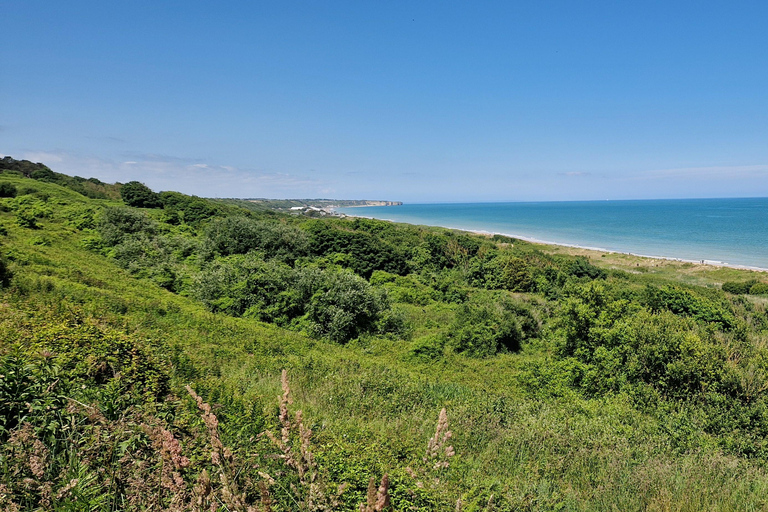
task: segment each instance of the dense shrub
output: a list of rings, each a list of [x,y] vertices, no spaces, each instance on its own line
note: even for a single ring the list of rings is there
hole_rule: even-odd
[[[487,357],[502,352],[519,351],[523,338],[537,334],[538,327],[527,309],[500,294],[479,294],[460,306],[448,334],[448,344],[453,350],[475,357]],[[518,315],[523,316],[523,323]],[[521,325],[525,324],[525,331]]]
[[[213,311],[220,311],[235,316],[246,315],[260,320],[273,322],[286,326],[295,318],[303,314],[299,295],[291,292],[296,282],[296,274],[289,266],[275,262],[266,262],[256,255],[238,255],[215,261],[194,278],[193,294]]]
[[[179,262],[185,252],[189,251],[189,241],[183,238],[158,236],[150,238],[143,233],[125,238],[112,249],[111,253],[117,263],[137,277],[148,278],[163,288],[176,292],[181,291],[182,287]]]
[[[512,291],[523,292],[535,291],[536,285],[536,280],[537,268],[531,265],[523,258],[507,253],[491,260],[481,271],[481,275],[485,276],[485,280],[484,284],[486,288],[495,289],[504,289]]]
[[[213,204],[206,200],[195,196],[190,196],[176,192],[160,192],[159,199],[169,216],[167,216],[169,223],[176,224],[181,222],[192,223],[207,219],[216,214],[217,208]]]
[[[427,233],[423,235],[421,247],[427,256],[425,263],[431,270],[440,270],[445,268],[466,267],[470,264],[471,260],[478,255],[482,244],[477,237],[446,231],[439,233]]]
[[[44,167],[35,170],[31,172],[30,177],[33,179],[40,181],[55,182],[56,180],[56,174],[50,168]]]
[[[707,330],[702,328],[692,319],[681,319],[676,312],[665,309],[649,310],[628,300],[612,298],[601,286],[585,287],[566,301],[561,319],[564,330],[564,343],[562,353],[589,365],[580,378],[581,385],[590,392],[598,394],[611,390],[620,390],[626,385],[648,384],[671,396],[689,397],[701,390],[702,386],[720,386],[725,355],[723,348]],[[682,294],[685,298],[692,302],[688,295]]]
[[[213,311],[220,311],[236,316],[246,316],[296,329],[306,328],[315,335],[339,342],[345,342],[362,334],[377,330],[377,323],[388,308],[388,302],[385,293],[349,271],[336,271],[331,269],[307,268],[294,269],[277,261],[265,261],[250,253],[215,261],[194,280],[193,293]]]
[[[12,277],[12,272],[11,272],[6,259],[4,256],[0,255],[0,287],[7,287]]]
[[[569,274],[579,278],[600,279],[605,279],[607,275],[606,271],[593,265],[585,258],[579,257],[573,261],[567,270]]]
[[[741,282],[727,281],[722,284],[722,290],[734,294],[746,294],[750,293],[751,287],[758,283],[755,279],[747,281]]]
[[[15,171],[20,173],[26,177],[30,177],[34,171],[48,169],[48,167],[41,163],[35,163],[28,160],[17,160],[9,156],[4,156],[0,161],[0,169],[5,169]]]
[[[757,282],[749,289],[749,293],[753,295],[764,295],[768,294],[768,283]]]
[[[161,207],[162,203],[158,194],[154,192],[145,185],[137,181],[130,181],[122,186],[120,190],[121,197],[123,201],[127,206],[143,208],[154,208]]]
[[[373,331],[376,323],[383,311],[388,308],[386,294],[370,286],[367,281],[350,272],[323,272],[313,269],[301,270],[297,286],[305,296],[313,292],[306,307],[307,313],[306,318],[313,324],[312,329],[316,334],[338,342],[344,342],[357,337],[361,334]]]
[[[349,256],[345,264],[358,275],[369,278],[375,270],[383,270],[390,273],[402,275],[406,273],[408,268],[405,255],[399,250],[387,242],[368,232],[351,231],[340,229],[322,221],[314,221],[308,227],[311,251],[316,255],[324,256],[342,253]]]
[[[666,310],[678,315],[689,316],[707,322],[713,323],[724,329],[732,329],[735,325],[735,319],[732,313],[726,309],[726,306],[717,303],[710,299],[698,295],[690,291],[671,286],[664,286],[659,288],[648,286],[645,292],[645,304],[654,312]]]
[[[309,248],[308,238],[305,232],[292,226],[279,222],[263,221],[237,216],[213,220],[207,227],[201,250],[205,258],[210,258],[216,255],[226,256],[240,254],[245,254],[251,251],[261,251],[266,258],[276,258],[290,263],[302,256],[308,254]]]
[[[11,183],[5,182],[0,182],[0,197],[15,197],[17,194],[17,190],[16,186]]]
[[[148,217],[143,212],[123,207],[110,207],[104,209],[97,225],[97,229],[105,244],[109,246],[114,246],[121,242],[127,237],[131,235],[142,234],[149,236],[154,235],[157,231],[157,224]]]
[[[373,272],[369,282],[373,285],[380,285],[387,290],[388,297],[394,302],[400,302],[404,303],[424,306],[440,298],[440,294],[433,288],[420,281],[416,275],[400,276],[377,270]]]

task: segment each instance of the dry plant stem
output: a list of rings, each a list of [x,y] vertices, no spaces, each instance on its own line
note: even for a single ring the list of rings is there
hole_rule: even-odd
[[[160,487],[168,491],[172,495],[171,507],[175,506],[182,502],[186,497],[187,491],[185,483],[181,475],[181,471],[189,466],[190,462],[189,459],[181,454],[181,446],[179,442],[170,431],[158,426],[153,428],[143,424],[144,429],[148,434],[152,440],[154,449],[160,453],[162,466],[160,478]]]
[[[240,493],[236,483],[228,474],[234,464],[234,457],[231,451],[221,442],[218,430],[218,419],[212,412],[211,408],[189,385],[185,388],[195,400],[202,414],[203,420],[208,430],[213,450],[211,454],[213,464],[219,468],[220,492],[220,499],[227,509],[233,512],[258,512],[256,508],[247,505],[245,495]],[[196,503],[201,506],[209,496],[213,495],[211,483],[206,471],[202,472],[198,480],[198,484],[195,488]]]
[[[263,433],[281,452],[279,457],[286,466],[296,471],[299,480],[298,485],[291,485],[291,498],[301,510],[313,511],[318,510],[335,510],[339,505],[339,499],[346,486],[340,485],[336,496],[327,494],[328,483],[318,471],[314,455],[311,449],[311,442],[312,430],[304,424],[302,410],[297,410],[292,420],[289,410],[292,400],[287,371],[283,369],[281,375],[282,396],[280,396],[279,417],[281,428],[281,434],[279,438],[268,430]],[[268,476],[265,480],[275,482]]]
[[[448,428],[448,422],[446,409],[442,408],[439,414],[435,435],[429,440],[425,456],[423,459],[425,463],[434,460],[433,470],[437,470],[446,469],[449,465],[448,459],[455,455],[454,448],[447,444],[452,436],[452,432]]]
[[[390,498],[388,493],[389,487],[389,479],[388,474],[384,474],[382,478],[381,483],[377,490],[375,479],[371,478],[369,481],[366,503],[360,504],[359,509],[360,512],[380,512],[392,510]]]

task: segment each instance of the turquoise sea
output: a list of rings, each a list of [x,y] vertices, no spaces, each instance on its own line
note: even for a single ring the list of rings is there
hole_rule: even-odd
[[[385,207],[341,208],[336,211],[344,214],[411,223],[503,234],[522,239],[643,255],[768,269],[768,198],[732,198],[724,199],[648,200],[557,202],[525,202],[446,204],[408,204]]]

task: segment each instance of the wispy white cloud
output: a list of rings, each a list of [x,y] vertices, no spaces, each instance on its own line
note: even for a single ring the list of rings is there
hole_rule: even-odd
[[[637,175],[637,179],[689,178],[704,179],[736,179],[768,177],[768,165],[743,165],[741,166],[722,166],[700,167],[681,168],[654,170],[644,172]]]
[[[573,171],[568,172],[558,173],[561,175],[571,177],[580,177],[592,175],[591,174],[590,172]]]
[[[22,158],[44,163],[57,172],[86,177],[95,177],[107,182],[141,181],[154,190],[172,190],[209,197],[310,197],[328,190],[328,184],[322,180],[298,175],[242,168],[176,156],[147,153],[124,153],[120,159],[112,159],[63,151],[30,151],[23,153]]]
[[[22,155],[22,159],[29,160],[33,162],[40,162],[50,166],[52,164],[58,163],[63,161],[66,154],[61,151],[32,151],[30,152],[26,152]]]

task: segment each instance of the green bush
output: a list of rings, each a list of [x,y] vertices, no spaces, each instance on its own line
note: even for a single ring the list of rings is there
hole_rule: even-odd
[[[327,256],[339,253],[348,255],[346,262],[348,267],[359,275],[368,278],[377,270],[382,270],[393,274],[404,275],[408,270],[407,260],[403,251],[373,234],[365,232],[340,229],[325,221],[312,221],[307,228],[310,236],[310,245],[312,253],[318,256]]]
[[[726,306],[717,303],[710,299],[698,295],[690,291],[668,285],[658,288],[650,286],[645,289],[645,303],[651,311],[657,312],[662,310],[666,310],[678,315],[689,316],[707,322],[717,324],[720,328],[728,330],[735,327],[735,319],[732,313],[726,309]]]
[[[57,178],[55,173],[50,169],[44,166],[43,168],[37,169],[31,172],[30,177],[33,179],[40,181],[55,182]]]
[[[370,286],[364,279],[348,271],[336,272],[324,272],[320,274],[314,269],[301,270],[297,286],[306,295],[311,289],[313,292],[306,307],[307,312],[306,317],[313,324],[311,329],[315,334],[337,342],[345,342],[355,338],[364,333],[374,331],[381,314],[388,308],[386,294],[379,290]]]
[[[579,257],[572,262],[568,269],[569,274],[579,278],[600,279],[605,279],[607,275],[606,271],[593,265],[585,258]]]
[[[122,186],[120,190],[121,197],[123,201],[127,206],[143,208],[157,208],[163,206],[158,194],[154,192],[145,185],[137,181],[130,181]]]
[[[209,218],[216,214],[217,210],[216,206],[204,199],[194,196],[190,196],[176,192],[160,192],[159,199],[167,213],[167,216],[171,224],[175,224],[179,222],[193,223],[201,221]]]
[[[526,310],[500,294],[478,294],[460,306],[451,325],[447,336],[448,344],[454,351],[476,357],[488,357],[501,352],[514,352],[519,350],[522,342],[528,333],[524,332],[517,314]],[[527,326],[533,331],[532,326],[526,322]]]
[[[768,283],[757,282],[749,290],[749,294],[756,295],[764,295],[768,294]]]
[[[722,284],[722,290],[734,294],[748,294],[753,286],[757,284],[757,280],[750,280],[742,282],[727,281]]]
[[[38,229],[39,227],[37,223],[37,217],[32,211],[28,210],[18,210],[16,213],[16,219],[19,226],[30,229]]]
[[[383,316],[389,306],[385,292],[370,285],[367,281],[348,271],[338,271],[331,269],[307,268],[293,269],[285,264],[274,261],[264,261],[252,253],[215,261],[194,280],[193,294],[213,311],[221,311],[234,316],[245,316],[296,329],[306,328],[314,335],[338,342],[346,342],[364,333],[406,329],[401,319]]]
[[[5,182],[0,182],[0,197],[16,197],[18,191],[17,190],[16,186],[11,183]]]
[[[268,258],[277,258],[284,261],[291,262],[309,253],[309,241],[305,232],[292,226],[277,222],[261,221],[238,216],[214,220],[207,227],[201,251],[205,258],[210,258],[216,255],[224,256],[248,253],[250,251],[260,251]]]
[[[122,207],[108,207],[103,210],[97,225],[97,229],[103,240],[106,245],[111,246],[117,245],[128,237],[139,234],[143,234],[147,236],[153,236],[157,231],[157,223],[152,220],[143,212],[128,208]]]

